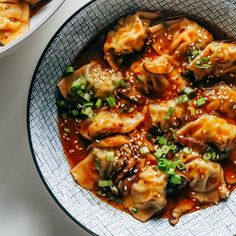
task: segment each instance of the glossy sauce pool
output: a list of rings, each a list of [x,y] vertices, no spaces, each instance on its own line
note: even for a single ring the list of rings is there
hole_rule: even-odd
[[[64,152],[68,161],[70,165],[71,169],[75,166],[87,156],[89,152],[87,148],[90,142],[84,140],[79,134],[76,130],[76,126],[79,121],[74,118],[63,119],[59,114],[58,119],[58,124],[61,141],[63,146]],[[189,190],[181,190],[181,194],[177,193],[177,194],[167,196],[167,205],[164,211],[158,215],[161,217],[170,219],[172,216],[172,212],[176,205],[185,205],[187,209],[191,212],[204,208],[214,204],[199,204],[196,200],[192,199],[187,196]],[[83,65],[88,63],[93,60],[99,62],[100,64],[107,65],[103,57],[103,53],[102,46],[104,42],[105,36],[103,35],[92,42],[75,60],[73,64],[76,69]],[[236,155],[231,155],[235,157],[233,158],[225,160],[220,163],[223,168],[225,177],[226,179],[231,180],[232,184],[228,186],[231,192],[233,191],[236,185]],[[118,209],[129,213],[129,212],[124,205],[111,201],[104,197],[98,195],[96,189],[92,193],[107,203]],[[143,128],[148,130],[151,126],[150,119],[147,117],[143,124],[145,124]],[[65,127],[71,131],[69,135],[66,135],[64,131]]]

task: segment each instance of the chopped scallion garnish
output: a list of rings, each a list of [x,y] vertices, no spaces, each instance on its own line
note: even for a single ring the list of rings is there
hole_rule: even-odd
[[[133,214],[136,214],[138,212],[138,208],[134,207],[130,207],[132,208],[130,209]]]
[[[110,108],[114,108],[116,105],[116,98],[112,97],[108,97],[107,99],[106,97],[107,102],[110,107]]]
[[[79,111],[75,109],[74,108],[71,112],[72,115],[74,116],[78,116],[79,115]]]
[[[157,142],[162,145],[167,145],[168,141],[166,137],[162,136],[157,136],[156,139]]]
[[[195,116],[196,114],[196,112],[194,108],[190,106],[187,108],[189,111],[191,116]]]
[[[74,67],[72,66],[67,66],[64,71],[64,75],[66,76],[70,75],[74,73]]]
[[[113,151],[107,151],[106,154],[106,160],[109,161],[113,161],[115,157],[115,156]]]
[[[194,101],[195,105],[198,107],[199,107],[205,104],[206,102],[205,98],[201,97],[200,98]]]
[[[102,104],[102,99],[101,98],[97,99],[96,103],[95,104],[95,105],[97,109],[101,108]]]
[[[171,174],[169,178],[170,183],[176,185],[178,185],[182,183],[182,177],[180,175],[176,174]]]
[[[177,102],[180,103],[185,103],[189,101],[189,99],[187,95],[188,94],[185,94],[181,95],[181,96],[177,98]]]
[[[58,100],[57,101],[57,106],[60,108],[66,108],[68,106],[68,102],[66,100],[60,99]]]
[[[87,108],[83,108],[81,112],[83,114],[89,117],[90,119],[93,115],[93,111],[91,107],[85,107]]]
[[[99,180],[98,182],[98,186],[101,187],[109,187],[113,185],[113,181],[111,180]]]
[[[169,120],[171,116],[174,112],[174,108],[173,107],[169,107],[168,111],[165,115],[165,119],[168,120]]]

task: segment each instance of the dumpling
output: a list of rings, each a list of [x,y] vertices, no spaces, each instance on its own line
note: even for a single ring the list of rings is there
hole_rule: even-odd
[[[29,25],[30,11],[29,6],[27,3],[23,2],[18,2],[10,1],[12,2],[4,1],[0,1],[0,43],[4,45],[5,45],[11,42],[29,29]]]
[[[203,115],[196,120],[189,123],[184,126],[179,130],[177,132],[177,137],[185,136],[187,137],[191,137],[199,141],[202,141],[207,143],[216,145],[220,150],[229,150],[235,145],[236,137],[236,126],[227,122],[226,120],[217,117],[212,115]]]
[[[230,192],[225,182],[223,170],[219,164],[214,162],[208,161],[201,159],[201,155],[196,153],[192,155],[193,151],[191,154],[187,154],[187,159],[183,160],[186,161],[186,170],[184,171],[185,179],[187,179],[189,183],[190,190],[191,190],[188,194],[192,200],[187,198],[183,200],[178,202],[174,208],[172,214],[172,218],[170,219],[170,223],[175,225],[179,220],[182,215],[189,212],[194,209],[197,204],[196,199],[200,202],[216,203],[221,199],[227,198]]]
[[[144,119],[144,115],[142,113],[136,112],[135,112],[131,114],[119,114],[113,111],[101,111],[97,113],[96,113],[92,120],[85,120],[79,123],[78,126],[78,130],[82,136],[88,139],[91,139],[99,135],[106,135],[110,134],[115,133],[123,134],[128,133],[135,129]]]
[[[70,76],[68,76],[59,81],[58,86],[60,91],[64,98],[69,99],[73,97],[72,93],[71,88],[72,83],[77,80],[83,80],[87,90],[91,89],[94,93],[94,97],[99,97],[104,98],[112,94],[113,90],[118,86],[118,82],[123,79],[122,74],[119,72],[115,72],[114,70],[110,69],[103,68],[103,66],[95,62],[92,62],[86,65],[85,65],[77,70]]]
[[[153,125],[155,126],[159,126],[162,128],[169,126],[170,122],[170,120],[175,119],[181,119],[185,113],[185,105],[183,104],[179,104],[174,100],[169,100],[165,101],[161,101],[161,102],[157,104],[151,104],[148,106],[149,112],[152,122]],[[173,109],[171,112],[169,111],[172,109]]]
[[[206,103],[205,108],[209,111],[215,111],[221,114],[225,117],[231,118],[234,119],[236,118],[236,90],[235,90],[224,84],[222,84],[213,87],[203,92],[203,95],[206,99]]]
[[[157,97],[165,97],[173,95],[174,91],[179,92],[183,91],[186,86],[186,82],[174,67],[171,63],[173,61],[171,56],[165,54],[154,58],[150,58],[146,57],[144,59],[136,61],[131,65],[131,69],[135,74],[139,83],[138,82],[138,86],[143,92],[147,94],[154,91]]]
[[[223,77],[232,78],[236,78],[236,43],[234,42],[230,43],[220,42],[212,42],[203,50],[201,54],[194,59],[191,63],[188,68],[189,69],[193,72],[196,78],[200,80],[208,76]]]
[[[227,198],[230,192],[226,185],[224,178],[224,174],[220,164],[198,158],[195,159],[186,164],[186,174],[188,175],[189,179],[191,179],[189,184],[191,188],[196,192],[192,193],[191,197],[195,198],[202,202],[217,202],[221,199]]]
[[[71,173],[75,180],[77,182],[83,187],[89,190],[95,189],[93,188],[96,187],[99,177],[98,173],[96,169],[95,159],[96,157],[96,153],[98,150],[99,149],[95,149],[89,153],[87,157],[74,167],[71,171]]]
[[[133,15],[123,18],[119,20],[117,25],[112,30],[108,32],[106,40],[104,46],[104,52],[105,58],[113,69],[117,70],[118,68],[117,62],[114,57],[122,55],[126,55],[131,53],[135,51],[140,51],[144,45],[145,40],[148,35],[148,28],[152,20],[156,18],[158,15],[154,13],[138,12]]]
[[[151,167],[146,167],[148,168],[139,174],[139,180],[131,185],[131,190],[130,195],[125,199],[124,204],[130,211],[134,217],[143,222],[149,220],[153,216],[158,213],[159,213],[163,210],[167,203],[166,198],[166,189],[168,176],[159,170],[155,170]]]
[[[178,19],[174,19],[166,20],[160,23],[149,28],[153,41],[152,45],[155,51],[159,54],[167,53],[171,55],[175,53],[177,55],[184,55],[188,50],[190,46],[196,48],[203,49],[212,41],[213,37],[206,29],[194,22],[186,18],[180,18]]]

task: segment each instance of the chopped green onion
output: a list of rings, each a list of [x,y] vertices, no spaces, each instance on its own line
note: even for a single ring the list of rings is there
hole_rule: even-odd
[[[181,150],[187,154],[191,154],[193,150],[191,149],[193,148],[185,147]]]
[[[138,212],[138,208],[134,207],[130,207],[132,208],[130,209],[133,214],[136,214]]]
[[[115,86],[122,87],[126,87],[127,85],[127,83],[122,79],[118,81],[115,81]]]
[[[183,93],[187,95],[190,95],[195,92],[194,91],[192,88],[188,87],[186,87],[183,91]]]
[[[147,146],[142,147],[140,149],[140,153],[143,155],[149,153],[149,150]]]
[[[106,154],[106,160],[109,161],[113,161],[115,156],[113,151],[107,151]]]
[[[101,187],[109,187],[113,185],[113,181],[111,180],[99,180],[98,182],[98,186]]]
[[[162,170],[166,170],[168,168],[169,162],[167,159],[161,158],[158,160],[158,168]]]
[[[182,182],[182,177],[180,175],[176,174],[171,174],[173,175],[170,175],[169,179],[170,183],[177,185],[181,184]]]
[[[109,106],[111,107],[109,108],[114,108],[116,105],[116,98],[113,97],[109,97],[105,99],[107,100]]]
[[[203,155],[203,159],[206,160],[214,160],[217,156],[216,152],[212,149],[211,148],[208,152]]]
[[[165,119],[168,120],[169,120],[171,116],[174,112],[174,108],[173,107],[169,107],[168,111],[165,115]]]
[[[162,136],[157,136],[156,139],[157,142],[162,145],[167,145],[168,141],[166,137]]]
[[[186,165],[180,160],[178,160],[174,163],[176,163],[176,167],[180,170],[185,170],[186,169]]]
[[[74,67],[72,66],[67,66],[64,71],[64,74],[65,76],[70,75],[74,73]]]
[[[101,98],[97,99],[96,103],[95,104],[95,105],[97,109],[101,108],[102,104],[102,99]]]
[[[90,119],[93,115],[93,111],[91,107],[85,107],[87,108],[83,108],[81,112],[83,114],[89,117]]]
[[[79,115],[79,111],[75,109],[74,108],[71,112],[73,116],[78,116]]]
[[[79,91],[84,90],[85,90],[87,85],[87,81],[82,77],[79,77],[79,78],[73,81],[71,85],[71,91],[72,95],[76,95]],[[79,94],[80,96],[82,95],[80,94]]]
[[[196,62],[195,65],[197,68],[203,69],[207,69],[211,66],[210,65],[206,63],[209,62],[209,58],[205,57],[203,57],[199,59],[200,60]]]
[[[165,145],[163,145],[162,148],[161,148],[163,153],[166,154],[169,152],[170,148],[169,146]]]
[[[181,95],[181,96],[177,98],[177,102],[180,103],[185,103],[189,101],[189,99],[187,95],[185,94]]]
[[[196,112],[194,108],[190,106],[187,108],[190,112],[191,117],[192,116],[196,115]]]
[[[94,103],[93,105],[93,102],[87,102],[85,103],[84,103],[82,107],[93,107]]]
[[[156,158],[161,158],[164,154],[162,150],[163,149],[157,149],[154,154]]]
[[[95,160],[95,166],[96,170],[99,170],[101,166],[100,160],[97,158]]]
[[[198,107],[199,107],[205,104],[206,102],[206,100],[202,97],[200,97],[200,98],[194,101],[195,105]]]
[[[60,108],[66,108],[68,105],[67,101],[62,99],[58,99],[60,100],[57,100],[57,106]]]
[[[203,159],[206,160],[210,160],[211,158],[211,154],[210,153],[206,153],[203,155]]]
[[[89,93],[85,93],[84,98],[86,100],[89,102],[91,99],[91,95]]]
[[[174,153],[178,151],[178,147],[174,144],[173,143],[169,146],[169,150],[173,152]]]
[[[61,115],[63,119],[66,119],[68,117],[67,113],[63,112]]]

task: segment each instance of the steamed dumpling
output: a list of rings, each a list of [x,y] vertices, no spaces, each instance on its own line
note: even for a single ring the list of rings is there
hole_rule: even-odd
[[[78,125],[78,129],[81,135],[87,139],[91,139],[99,135],[105,135],[115,133],[123,134],[128,133],[135,129],[144,119],[144,115],[142,113],[136,112],[133,113],[128,115],[126,114],[120,114],[116,113],[113,111],[100,111],[91,119],[93,120],[87,120],[83,121]]]
[[[149,108],[149,112],[152,122],[153,125],[155,126],[159,126],[162,128],[164,128],[168,126],[170,122],[168,121],[173,119],[171,117],[173,117],[176,119],[181,119],[183,116],[185,112],[185,107],[183,104],[179,104],[174,100],[169,100],[167,101],[162,101],[158,103],[154,104],[151,104],[147,107]],[[173,109],[173,113],[170,117],[168,120],[166,117],[170,109]]]
[[[193,60],[188,68],[193,72],[197,79],[201,80],[203,78],[207,76],[224,77],[232,78],[236,78],[236,43],[234,42],[230,43],[220,42],[212,42],[204,49],[202,53]]]
[[[115,26],[114,29],[108,32],[105,44],[104,45],[104,54],[106,59],[113,69],[119,69],[114,59],[114,56],[122,54],[126,55],[131,53],[135,51],[140,51],[144,44],[144,42],[148,35],[148,28],[152,20],[157,17],[157,14],[153,13],[142,12],[138,12],[133,15],[123,18],[118,21],[118,25]]]
[[[153,26],[149,28],[151,32],[153,40],[153,44],[152,45],[155,51],[159,54],[167,53],[171,55],[175,53],[175,54],[180,55],[178,54],[184,55],[188,50],[190,46],[198,48],[203,49],[211,42],[213,38],[211,34],[207,30],[196,23],[186,18],[178,18],[180,19],[166,20],[163,24],[163,22]]]
[[[179,130],[177,132],[177,136],[184,136],[191,137],[199,141],[202,141],[207,143],[211,143],[215,145],[221,150],[230,149],[234,144],[235,146],[236,136],[236,126],[234,125],[229,123],[225,120],[212,115],[204,115],[202,116],[196,120],[191,122],[184,126]]]
[[[157,169],[157,171],[148,166],[146,170],[139,174],[139,179],[136,183],[132,183],[130,196],[128,196],[124,203],[131,212],[133,216],[141,221],[146,221],[150,219],[154,215],[161,212],[164,208],[167,202],[166,199],[166,188],[168,176]],[[137,209],[134,213],[133,209]]]
[[[223,170],[222,170],[221,166],[217,163],[200,159],[201,158],[197,158],[193,160],[186,164],[186,174],[188,175],[189,179],[191,179],[189,184],[190,186],[196,193],[192,194],[192,198],[196,198],[202,202],[213,202],[218,201],[225,198],[229,196],[229,191],[225,183]]]
[[[213,87],[208,90],[204,91],[203,96],[208,99],[207,100],[205,107],[208,111],[215,111],[221,114],[225,117],[227,117],[235,119],[236,117],[236,90],[232,89],[228,85],[222,84],[223,85],[218,85]]]
[[[85,65],[77,70],[70,76],[68,76],[59,81],[58,86],[60,90],[60,91],[64,98],[69,99],[72,97],[71,86],[74,81],[81,79],[85,80],[88,85],[87,84],[87,89],[92,89],[94,93],[94,97],[99,97],[104,98],[112,94],[113,90],[117,87],[118,82],[123,78],[121,73],[119,72],[115,72],[114,70],[105,68],[101,65],[95,62],[88,63],[90,64]]]

